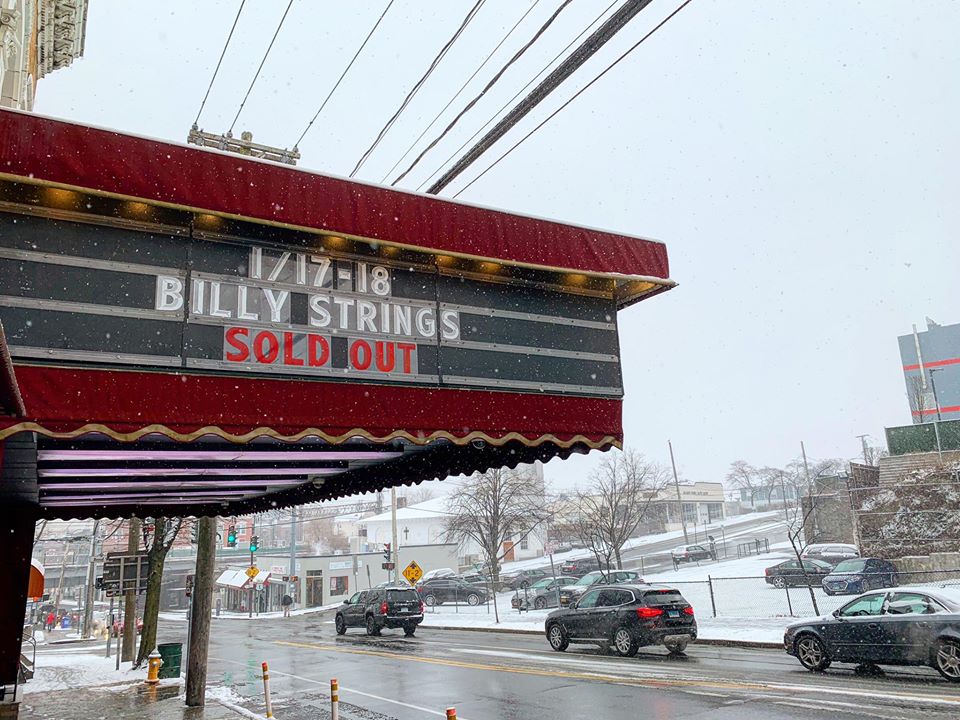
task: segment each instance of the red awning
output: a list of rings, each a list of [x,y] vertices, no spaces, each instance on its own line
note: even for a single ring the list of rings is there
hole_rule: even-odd
[[[300,228],[328,231],[361,239],[534,267],[645,278],[670,285],[666,246],[656,241],[568,225],[354,181],[204,148],[134,136],[5,109],[0,110],[0,177],[32,183],[53,183],[74,189],[163,203],[184,208]]]

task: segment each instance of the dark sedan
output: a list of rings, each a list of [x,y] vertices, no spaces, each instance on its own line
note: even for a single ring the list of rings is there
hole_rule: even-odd
[[[605,647],[612,646],[620,656],[634,656],[641,646],[664,644],[671,653],[682,653],[688,644],[697,638],[697,626],[692,607],[676,589],[647,585],[630,584],[591,588],[574,606],[557,610],[549,614],[545,622],[545,632],[551,647],[557,651],[564,651],[570,643],[590,643]]]
[[[530,587],[534,583],[547,577],[548,573],[541,569],[526,569],[518,571],[503,573],[500,576],[500,583],[502,587],[511,590]]]
[[[890,562],[885,560],[873,558],[856,558],[841,562],[822,580],[822,588],[827,595],[859,594],[874,589],[894,587],[898,584],[897,568]]]
[[[519,590],[511,599],[512,609],[541,609],[558,606],[558,588],[577,582],[578,578],[571,576],[559,576],[555,578],[545,578],[533,584],[526,590]]]
[[[812,671],[824,671],[835,661],[868,665],[931,665],[947,680],[960,683],[960,593],[957,589],[905,588],[868,593],[851,601],[828,616],[791,624],[786,629],[783,642],[786,652],[797,657],[802,665]]]
[[[808,586],[821,587],[823,578],[831,573],[833,567],[825,562],[813,560],[804,560],[802,568],[799,562],[795,560],[788,560],[779,564],[765,569],[765,579],[767,583],[781,589],[790,586]]]
[[[594,556],[568,560],[561,565],[560,570],[564,575],[571,575],[581,577],[589,573],[597,571],[602,569],[599,561]]]
[[[481,585],[467,582],[457,578],[444,577],[431,579],[418,585],[417,589],[426,605],[431,607],[446,602],[461,603],[465,602],[469,605],[475,606],[487,601],[489,597],[487,590]]]

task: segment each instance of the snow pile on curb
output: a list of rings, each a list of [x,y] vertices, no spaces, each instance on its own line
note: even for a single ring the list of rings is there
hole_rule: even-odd
[[[38,652],[37,656],[35,677],[27,682],[24,688],[24,694],[73,689],[86,689],[91,687],[142,682],[146,676],[146,669],[130,670],[122,662],[120,670],[115,670],[116,657],[103,658],[104,647],[99,645]]]

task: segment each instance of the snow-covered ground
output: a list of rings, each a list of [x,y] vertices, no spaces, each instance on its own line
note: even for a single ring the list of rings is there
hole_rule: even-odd
[[[48,649],[38,653],[36,663],[36,675],[24,685],[24,694],[56,690],[60,690],[142,682],[146,676],[146,669],[129,670],[129,663],[121,663],[121,670],[115,670],[116,659],[113,655],[109,658],[104,657],[104,647],[98,644],[97,646],[66,646]]]
[[[222,611],[218,617],[214,611],[213,620],[238,620],[236,621],[274,619],[283,617],[283,611],[277,611],[254,613],[252,617],[246,612]],[[295,609],[291,611],[291,616],[297,616],[323,612],[339,607],[341,603],[329,604],[331,605]],[[186,622],[186,609],[176,611],[168,611],[159,613],[159,619],[174,622]]]

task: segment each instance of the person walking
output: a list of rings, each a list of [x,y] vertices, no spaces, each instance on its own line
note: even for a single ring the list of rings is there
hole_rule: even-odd
[[[288,594],[284,594],[282,598],[281,603],[283,610],[283,617],[290,617],[293,603],[293,598]]]
[[[46,627],[48,631],[52,631],[54,629],[56,622],[56,618],[55,613],[51,611],[47,616],[46,621]]]

